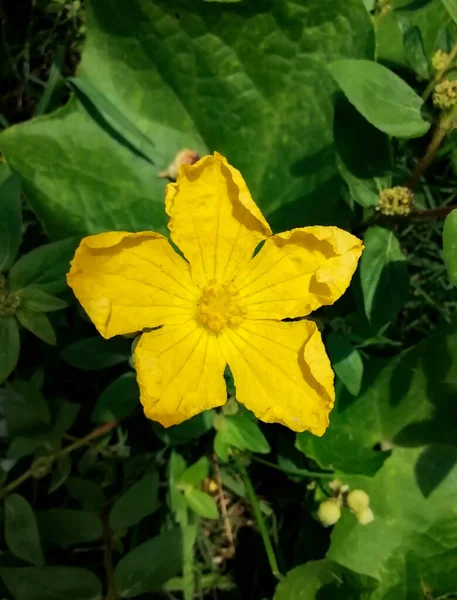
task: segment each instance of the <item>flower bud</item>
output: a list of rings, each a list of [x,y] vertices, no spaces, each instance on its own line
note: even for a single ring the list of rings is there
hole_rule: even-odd
[[[374,520],[374,514],[371,508],[368,506],[362,510],[354,513],[357,519],[361,525],[366,525]]]
[[[439,49],[434,54],[431,61],[433,67],[436,71],[440,71],[444,69],[447,65],[449,57],[448,53],[445,52]]]
[[[193,165],[199,160],[199,156],[197,152],[193,150],[189,149],[184,149],[177,153],[173,161],[165,170],[158,173],[157,176],[160,178],[167,178],[173,181],[177,179],[178,172],[181,165],[186,164]]]
[[[360,489],[354,489],[347,495],[346,502],[349,509],[356,513],[362,511],[368,507],[369,507],[369,498],[368,494],[364,491]]]
[[[333,498],[323,501],[318,508],[318,517],[322,524],[327,527],[334,525],[338,521],[341,516],[341,510],[339,501]]]
[[[414,206],[414,196],[410,189],[400,186],[386,189],[381,191],[380,193],[378,202],[376,206],[376,210],[387,216],[392,216],[397,215],[404,216],[409,215]]]
[[[440,83],[436,85],[433,95],[433,101],[434,105],[442,110],[448,110],[457,105],[457,80],[445,80]]]

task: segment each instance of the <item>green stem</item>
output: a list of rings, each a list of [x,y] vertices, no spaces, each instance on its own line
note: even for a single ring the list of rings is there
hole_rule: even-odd
[[[272,573],[278,580],[282,580],[283,576],[280,572],[272,544],[260,506],[258,499],[248,473],[239,455],[235,451],[233,455],[239,472],[242,478],[246,488],[247,494],[251,503],[259,531],[261,535]]]
[[[79,439],[72,444],[48,456],[49,460],[52,461],[61,456],[69,453],[85,445],[93,439],[103,436],[117,426],[119,421],[113,420],[97,428],[83,438]],[[14,480],[0,490],[0,498],[4,497],[13,491],[33,475],[33,464],[32,467],[27,470]]]
[[[252,460],[287,474],[296,475],[307,476],[317,478],[328,478],[332,479],[335,478],[334,473],[326,473],[310,471],[305,469],[295,469],[291,468],[291,469],[279,466],[266,460],[253,455],[251,456]]]

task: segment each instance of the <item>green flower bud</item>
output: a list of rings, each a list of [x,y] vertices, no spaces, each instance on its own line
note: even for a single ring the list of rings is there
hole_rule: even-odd
[[[319,506],[317,514],[319,519],[324,526],[328,527],[334,525],[338,521],[341,516],[341,511],[340,504],[338,499],[333,498],[323,501]]]
[[[434,53],[434,54],[432,58],[432,64],[433,68],[437,71],[440,71],[444,69],[447,65],[449,57],[448,53],[445,52],[439,49]]]
[[[374,514],[371,508],[367,507],[362,510],[354,513],[357,519],[361,525],[366,525],[374,520]]]
[[[457,80],[445,80],[440,83],[436,85],[433,95],[433,101],[434,105],[442,110],[448,110],[452,108],[457,105]]]

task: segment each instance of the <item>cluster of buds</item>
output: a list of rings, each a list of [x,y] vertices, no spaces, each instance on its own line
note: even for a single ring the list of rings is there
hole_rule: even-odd
[[[0,274],[0,316],[13,316],[16,312],[20,304],[20,298],[16,295],[9,292],[6,287],[6,281],[3,275]]]
[[[414,196],[411,190],[408,188],[400,186],[386,189],[380,192],[378,202],[375,209],[382,214],[388,216],[405,216],[409,215],[414,207]]]
[[[448,53],[445,52],[439,49],[434,54],[431,61],[432,63],[433,68],[437,71],[441,71],[445,69],[448,65],[449,57]]]
[[[442,110],[448,110],[452,108],[457,105],[457,80],[449,80],[447,79],[436,85],[434,90],[433,97],[433,102],[436,107]]]
[[[370,505],[369,495],[364,491],[360,489],[350,490],[349,485],[344,485],[337,479],[328,484],[332,492],[332,497],[322,502],[318,507],[317,515],[322,524],[327,527],[334,525],[340,519],[342,508],[347,508],[353,512],[359,523],[365,525],[374,520],[374,515]]]

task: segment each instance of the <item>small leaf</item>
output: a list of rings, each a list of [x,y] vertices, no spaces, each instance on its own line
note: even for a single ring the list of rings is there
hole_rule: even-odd
[[[45,511],[41,511],[37,512],[37,520],[42,539],[52,545],[67,546],[77,544],[93,542],[101,538],[102,534],[102,525],[99,516],[93,513],[81,510],[69,509],[60,509],[56,508]]]
[[[184,496],[189,506],[195,513],[204,518],[209,519],[219,519],[219,513],[215,502],[212,497],[207,494],[206,493],[194,488],[187,488],[184,492]]]
[[[161,506],[158,497],[159,483],[159,479],[156,473],[146,474],[143,478],[132,485],[114,504],[109,515],[109,522],[111,527],[114,531],[122,529],[126,529],[138,523],[145,517],[153,513]]]
[[[52,325],[47,316],[43,313],[35,312],[29,309],[24,306],[20,306],[16,313],[17,318],[21,325],[47,344],[56,345],[57,342],[55,332]]]
[[[91,572],[85,569],[74,567],[45,566],[39,567],[1,568],[0,574],[6,586],[16,600],[99,600],[102,596],[102,588],[99,579]]]
[[[30,310],[41,313],[42,312],[48,312],[60,310],[68,306],[66,302],[49,294],[38,288],[30,286],[17,291],[17,295],[21,298],[21,305]]]
[[[279,584],[276,589],[273,600],[318,600],[321,598],[341,598],[347,600],[358,597],[348,585],[344,581],[341,576],[342,567],[328,560],[324,560],[310,561],[291,570]]]
[[[83,510],[96,512],[100,510],[104,502],[104,496],[102,488],[97,483],[80,477],[69,477],[67,480],[67,485],[68,495],[79,503]]]
[[[138,546],[122,558],[117,565],[115,570],[116,586],[119,594],[123,597],[134,597],[144,593],[156,591],[172,577],[178,574],[182,567],[182,536],[180,528],[174,528]]]
[[[48,495],[54,492],[58,489],[65,483],[69,476],[71,472],[72,467],[72,463],[71,458],[69,454],[64,454],[56,460],[54,464],[54,468],[50,485],[49,484]]]
[[[20,337],[17,322],[13,316],[0,316],[0,383],[2,383],[12,372],[16,366],[20,352]]]
[[[265,453],[269,453],[271,449],[265,437],[256,422],[252,420],[245,414],[238,414],[231,416],[225,416],[227,428],[220,431],[220,440],[229,446],[232,446],[240,450],[248,450],[252,452]]]
[[[364,237],[365,250],[362,255],[360,266],[360,272],[362,291],[365,310],[368,319],[375,327],[380,327],[393,320],[407,301],[409,285],[409,278],[406,260],[399,243],[393,232],[377,226],[368,229]]]
[[[15,436],[30,432],[41,428],[51,423],[51,417],[48,405],[41,392],[25,381],[17,380],[12,385],[12,389],[6,394],[4,408],[9,436]]]
[[[80,411],[81,405],[67,400],[64,398],[54,398],[50,403],[52,414],[52,427],[55,434],[60,437],[72,427]]]
[[[363,362],[359,353],[351,344],[347,338],[337,333],[332,332],[328,337],[327,342],[327,347],[330,359],[334,370],[336,374],[341,380],[352,395],[357,396],[360,391],[363,375]]]
[[[82,339],[64,348],[61,354],[63,359],[72,366],[84,370],[99,370],[127,361],[131,355],[130,344],[125,338],[117,337],[110,340],[106,340],[99,336]]]
[[[33,285],[50,294],[54,294],[67,290],[66,275],[70,267],[70,261],[78,244],[77,238],[71,238],[42,246],[21,257],[10,270],[8,282],[10,290],[15,291]]]
[[[403,37],[405,56],[407,62],[411,68],[417,75],[421,79],[426,80],[430,78],[429,67],[429,63],[425,52],[424,45],[420,28],[416,24],[406,30]]]
[[[105,423],[116,419],[120,419],[125,417],[132,413],[139,405],[139,388],[137,383],[135,373],[129,372],[122,375],[108,386],[99,397],[97,401],[91,416],[92,421],[99,423]]]
[[[457,210],[453,210],[447,217],[444,224],[443,233],[443,254],[450,281],[453,285],[457,286]]]
[[[421,113],[423,102],[413,89],[394,73],[380,64],[371,61],[354,59],[345,59],[333,62],[328,67],[330,72],[349,100],[366,119],[376,127],[389,135],[402,138],[411,138],[423,136],[431,126],[423,117]]]
[[[204,479],[208,476],[209,470],[209,461],[205,455],[196,462],[186,469],[179,479],[178,487],[198,487]]]
[[[0,165],[1,170],[0,173],[0,272],[8,270],[13,264],[21,242],[22,234],[22,213],[20,193],[20,181],[18,176],[10,172],[8,167],[4,163]]]
[[[33,511],[27,500],[18,494],[12,494],[5,499],[5,538],[8,548],[14,555],[23,560],[38,565],[44,565],[44,558],[41,546],[36,519]]]

